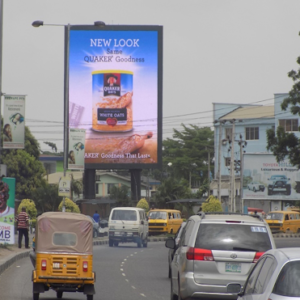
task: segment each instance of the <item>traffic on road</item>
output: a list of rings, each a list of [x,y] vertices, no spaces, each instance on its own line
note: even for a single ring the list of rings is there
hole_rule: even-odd
[[[169,266],[170,248],[165,247],[166,242],[149,240],[147,248],[139,247],[133,242],[119,243],[118,247],[111,247],[107,244],[93,246],[93,270],[96,275],[94,300],[128,299],[135,300],[146,299],[169,300],[172,294],[173,299],[183,299],[187,297],[179,289],[174,287],[175,271],[171,269],[172,279],[170,280]],[[255,217],[249,216],[243,230],[249,230],[247,237],[252,249],[241,249],[246,247],[247,239],[240,239],[238,249],[232,237],[230,242],[230,234],[225,238],[225,233],[233,232],[234,236],[238,235],[238,228],[242,226],[237,217],[224,225],[216,229],[216,222],[211,215],[204,218],[200,216],[197,221],[194,216],[188,220],[175,244],[179,246],[184,243],[188,232],[195,233],[194,260],[197,255],[201,256],[195,248],[203,249],[204,245],[198,244],[203,237],[204,232],[196,230],[197,226],[207,230],[207,224],[211,224],[210,235],[206,233],[205,238],[212,237],[208,243],[212,249],[202,255],[203,259],[197,262],[194,270],[208,269],[209,264],[213,271],[215,265],[223,265],[225,276],[231,278],[236,276],[241,277],[241,273],[244,272],[247,259],[252,266],[245,278],[245,282],[251,282],[247,286],[252,282],[248,278],[255,275],[254,270],[263,270],[269,274],[268,283],[275,285],[262,290],[264,293],[273,292],[276,282],[284,277],[277,266],[278,272],[267,272],[268,265],[266,257],[276,260],[276,265],[283,264],[282,257],[291,255],[292,250],[282,250],[278,259],[276,254],[280,248],[284,249],[289,248],[295,249],[293,259],[300,259],[299,249],[294,247],[300,247],[300,239],[296,237],[273,238],[266,227]],[[29,258],[25,257],[17,261],[0,275],[0,291],[1,299],[10,299],[17,300],[32,299],[32,280],[31,276],[33,268]],[[228,283],[233,295],[231,299],[243,299],[252,292],[251,288],[244,289],[244,284],[234,285]],[[231,260],[230,266],[222,262],[222,253],[229,254],[231,245],[236,248],[233,252],[237,255],[234,264]],[[61,298],[66,299],[86,299],[86,294],[74,292],[64,292]],[[51,289],[45,293],[41,293],[39,299],[56,299],[59,295]],[[262,247],[261,243],[256,245],[253,240],[255,236],[265,243],[271,250],[256,248]],[[297,293],[297,289],[289,290],[285,296],[294,298]],[[291,266],[289,275],[298,271],[297,267]],[[179,254],[175,248],[174,258],[170,266],[173,268],[174,260]],[[191,230],[190,221],[196,222],[195,230]],[[191,258],[191,248],[184,256]],[[221,274],[215,274],[214,277],[221,279]],[[244,261],[236,262],[240,255]],[[214,249],[217,247],[228,247],[225,249]],[[285,292],[278,287],[276,291]],[[190,258],[185,263],[190,264]],[[254,249],[259,251],[253,253]],[[197,242],[197,235],[200,240]],[[211,230],[215,230],[214,235]],[[215,235],[219,233],[219,238]],[[230,268],[230,272],[225,272]],[[213,244],[213,236],[215,241]]]

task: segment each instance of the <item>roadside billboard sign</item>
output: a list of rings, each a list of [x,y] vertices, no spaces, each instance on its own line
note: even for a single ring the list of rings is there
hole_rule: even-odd
[[[1,202],[0,209],[0,244],[15,244],[15,178],[10,178],[6,177],[1,180],[8,185],[4,186],[2,182],[0,182],[0,204]],[[7,187],[8,186],[8,191]]]
[[[102,28],[91,26],[70,25],[69,40],[66,37],[66,43],[69,41],[69,128],[82,128],[86,129],[85,152],[85,168],[90,169],[123,168],[157,168],[161,166],[162,122],[162,26],[146,26],[108,25]],[[66,36],[68,32],[66,27]]]
[[[69,132],[69,142],[68,163],[68,169],[83,170],[84,170],[84,166],[85,146],[85,129],[75,129],[71,128]]]
[[[288,159],[278,163],[272,154],[244,154],[243,191],[243,199],[274,200],[300,200],[300,172],[298,168],[290,164]]]
[[[3,129],[2,127],[3,135],[3,148],[8,149],[24,149],[25,143],[25,95],[4,95],[4,102],[3,125]]]
[[[62,197],[69,197],[70,199],[71,193],[71,178],[66,176],[64,176],[60,178],[59,182],[58,191],[58,195]]]

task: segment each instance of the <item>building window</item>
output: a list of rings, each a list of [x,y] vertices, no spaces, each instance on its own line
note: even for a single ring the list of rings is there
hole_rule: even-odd
[[[246,127],[246,140],[259,140],[259,127]]]
[[[225,139],[232,140],[232,128],[225,128]]]
[[[282,119],[280,120],[279,121],[279,126],[284,128],[284,131],[287,132],[294,132],[298,131],[298,119]]]
[[[231,158],[232,157],[225,157],[225,165],[226,167],[230,166]]]
[[[108,183],[106,184],[107,188],[107,195],[109,195],[111,191],[111,189],[114,185],[115,186],[117,185],[114,183]]]

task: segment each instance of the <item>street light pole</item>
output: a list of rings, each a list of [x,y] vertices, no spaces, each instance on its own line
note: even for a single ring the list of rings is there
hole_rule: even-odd
[[[65,39],[66,43],[65,50],[65,61],[64,66],[65,64],[64,83],[64,153],[63,167],[64,171],[64,177],[66,177],[66,173],[68,166],[68,144],[69,122],[69,61],[70,39],[70,29],[71,25],[68,23],[67,25],[59,24],[46,24],[42,21],[38,20],[33,22],[32,25],[33,27],[48,26],[63,26],[65,30]],[[94,22],[94,26],[100,27],[104,27],[105,23],[101,21]],[[63,204],[62,211],[65,212],[65,197],[63,197]],[[1,92],[1,85],[0,90]]]

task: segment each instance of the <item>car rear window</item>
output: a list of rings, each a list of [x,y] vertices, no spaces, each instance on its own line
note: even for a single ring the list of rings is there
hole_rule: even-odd
[[[112,215],[111,220],[127,220],[136,221],[137,219],[137,215],[135,210],[114,210]]]
[[[278,277],[274,287],[273,292],[275,294],[284,296],[289,297],[300,297],[300,287],[299,283],[300,273],[300,261],[291,261],[286,264],[282,269]]]
[[[200,248],[212,250],[254,251],[259,252],[264,252],[272,248],[267,229],[263,226],[259,226],[236,224],[204,224],[202,223],[199,228],[196,240],[195,247]]]

